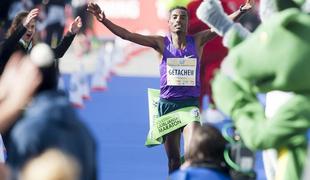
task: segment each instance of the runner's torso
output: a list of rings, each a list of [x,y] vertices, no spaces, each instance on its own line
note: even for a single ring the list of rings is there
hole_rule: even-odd
[[[160,66],[160,97],[166,99],[171,99],[178,100],[191,98],[195,97],[199,97],[200,91],[200,81],[199,77],[200,63],[198,55],[196,50],[194,38],[191,36],[186,36],[186,47],[183,49],[179,49],[175,48],[173,44],[170,36],[166,36],[164,40],[164,44],[165,44],[163,56]]]

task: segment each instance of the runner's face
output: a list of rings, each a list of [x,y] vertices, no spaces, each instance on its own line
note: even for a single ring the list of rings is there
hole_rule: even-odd
[[[32,39],[36,29],[35,30],[36,23],[34,19],[27,25],[26,29],[27,27],[27,30],[25,34],[24,34],[22,38],[25,42],[29,43]]]
[[[170,15],[169,22],[168,20],[170,30],[171,32],[178,33],[184,32],[185,33],[187,32],[188,20],[188,16],[186,11],[182,9],[176,9],[172,11]]]

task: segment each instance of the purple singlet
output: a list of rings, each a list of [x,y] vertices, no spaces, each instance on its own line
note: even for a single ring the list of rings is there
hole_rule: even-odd
[[[164,40],[165,47],[164,49],[162,61],[160,65],[160,97],[165,99],[178,100],[196,97],[199,97],[200,93],[200,63],[195,46],[195,42],[193,36],[186,36],[186,47],[183,49],[176,49],[172,42],[171,36],[166,36]],[[172,60],[171,62],[171,58],[177,58],[177,60]],[[194,62],[195,66],[192,66]],[[167,62],[169,58],[169,63]]]

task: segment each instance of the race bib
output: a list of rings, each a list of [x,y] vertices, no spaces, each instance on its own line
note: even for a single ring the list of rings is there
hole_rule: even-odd
[[[196,73],[197,59],[195,58],[167,58],[167,85],[172,86],[196,86]]]

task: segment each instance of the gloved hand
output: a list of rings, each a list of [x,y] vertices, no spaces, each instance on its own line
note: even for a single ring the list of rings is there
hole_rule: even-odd
[[[204,0],[200,5],[196,12],[197,17],[206,24],[219,35],[223,36],[231,27],[233,24],[233,22],[227,15],[224,11],[221,4],[219,0]]]

